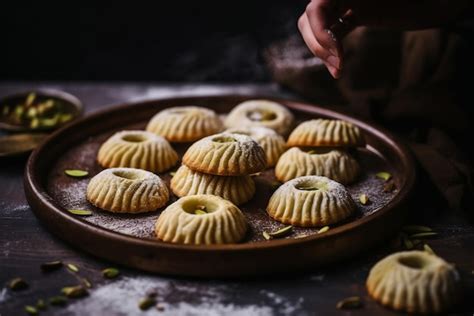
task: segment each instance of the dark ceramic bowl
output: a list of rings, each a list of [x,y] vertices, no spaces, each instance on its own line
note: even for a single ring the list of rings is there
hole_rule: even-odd
[[[73,121],[75,119],[82,115],[83,106],[80,100],[74,96],[68,93],[62,91],[46,89],[40,89],[17,93],[0,98],[0,114],[2,114],[6,106],[13,107],[24,102],[30,93],[35,93],[36,95],[35,101],[44,101],[51,99],[60,104],[63,114],[71,114],[71,119],[66,122],[58,123],[53,126],[32,128],[28,125],[15,122],[4,115],[0,115],[0,129],[1,129],[13,132],[31,132],[53,130]]]

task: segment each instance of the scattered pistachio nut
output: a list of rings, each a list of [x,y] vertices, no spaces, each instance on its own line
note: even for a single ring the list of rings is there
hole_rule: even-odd
[[[24,309],[26,313],[30,314],[31,315],[37,315],[38,313],[38,311],[36,307],[30,305],[26,305]]]
[[[73,210],[68,210],[68,212],[75,215],[84,216],[88,216],[92,215],[92,211],[88,210],[83,210],[75,209],[71,209]]]
[[[369,201],[369,197],[365,194],[362,194],[359,196],[359,200],[362,205],[366,205]]]
[[[36,304],[36,308],[40,310],[46,310],[47,308],[46,302],[42,299],[38,299]]]
[[[39,119],[37,118],[33,118],[30,122],[30,128],[35,129],[39,127],[40,123]]]
[[[205,205],[197,205],[194,212],[197,215],[203,215],[207,214],[206,207]]]
[[[438,234],[435,232],[422,232],[424,233],[419,233],[413,234],[409,237],[413,239],[413,238],[417,239],[415,238],[425,238],[435,236]]]
[[[65,174],[71,177],[81,178],[86,176],[88,175],[88,171],[76,169],[67,169],[63,171],[65,172]]]
[[[360,298],[361,297],[355,296],[351,297],[349,297],[342,300],[337,303],[336,308],[339,309],[348,309],[361,308],[362,306],[362,302]]]
[[[60,269],[63,265],[62,261],[56,260],[58,261],[53,261],[44,263],[40,265],[41,270],[44,272],[49,272],[54,271]]]
[[[435,253],[431,247],[427,244],[424,244],[423,247],[424,251],[425,251],[431,254],[435,255]]]
[[[140,300],[138,305],[141,310],[147,310],[152,307],[152,306],[156,304],[156,299],[148,296],[148,297],[143,298]]]
[[[169,176],[173,177],[177,174],[175,173],[177,172],[173,171],[168,173],[171,175]]]
[[[33,108],[29,108],[26,113],[26,116],[30,118],[35,118],[38,114],[38,113],[37,109],[32,107]]]
[[[86,278],[81,278],[81,282],[83,283],[85,287],[90,288],[92,288],[92,283]]]
[[[426,226],[418,225],[407,225],[402,227],[402,230],[407,233],[411,234],[427,232],[431,232],[433,231],[432,228]]]
[[[283,237],[291,233],[293,228],[294,227],[290,225],[273,232],[267,233],[273,238],[278,238]]]
[[[47,100],[43,103],[42,103],[46,109],[50,109],[54,107],[54,100],[50,99]]]
[[[322,228],[318,230],[318,234],[326,232],[331,228],[329,226],[325,226],[323,227]]]
[[[74,286],[66,287],[62,288],[61,293],[65,295],[66,297],[71,298],[79,298],[88,295],[88,293],[86,289],[82,286],[80,285],[76,285],[78,286]]]
[[[59,119],[60,123],[64,123],[69,121],[73,118],[72,114],[61,114],[59,117]]]
[[[116,278],[120,273],[118,269],[114,268],[107,268],[103,270],[102,269],[102,273],[104,277],[109,279]]]
[[[269,234],[269,233],[265,231],[262,233],[263,236],[266,240],[270,240],[272,238]]]
[[[9,288],[14,291],[21,290],[28,288],[28,284],[26,281],[19,277],[12,279],[9,283]]]
[[[79,268],[75,265],[71,263],[69,263],[66,265],[68,269],[69,270],[76,273],[79,272]]]
[[[32,105],[36,98],[36,93],[32,92],[28,94],[26,99],[25,102],[26,107],[28,107]]]
[[[409,250],[414,248],[414,244],[413,243],[410,239],[405,236],[403,236],[403,240],[405,247],[405,248]]]
[[[386,172],[379,172],[376,174],[376,178],[377,177],[386,181],[387,181],[392,178],[392,175],[390,173]]]
[[[54,296],[49,299],[49,304],[55,306],[62,306],[66,305],[67,301],[67,298],[64,296]]]

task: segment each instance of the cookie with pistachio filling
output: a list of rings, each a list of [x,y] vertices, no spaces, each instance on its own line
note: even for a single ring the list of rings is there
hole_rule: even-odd
[[[209,194],[219,196],[234,203],[234,204],[239,205],[244,203],[251,199],[255,192],[255,184],[253,179],[249,175],[239,176],[222,176],[207,174],[192,170],[183,164],[176,172],[171,181],[171,189],[175,195],[181,197],[190,195]]]
[[[280,222],[296,226],[307,227],[319,227],[336,224],[346,219],[352,215],[356,208],[355,203],[346,189],[343,185],[326,177],[316,176],[304,176],[289,181],[280,186],[271,197],[267,207],[267,213],[274,219]]]
[[[189,147],[183,157],[183,164],[192,170],[204,173],[223,176],[239,176],[251,174],[264,170],[266,166],[266,160],[265,153],[261,146],[254,140],[250,137],[246,135],[226,133],[222,133],[206,137],[196,142]]]
[[[167,202],[169,198],[169,192],[165,184],[160,177],[150,172],[144,170],[131,168],[113,168],[104,170],[92,178],[87,187],[87,200],[95,206],[107,211],[119,213],[138,213],[154,211],[164,206]]]
[[[105,168],[122,167],[137,168],[147,170],[156,173],[164,172],[174,166],[177,162],[179,158],[176,152],[171,146],[166,139],[162,137],[149,132],[138,130],[130,130],[116,133],[103,143],[99,150],[97,158],[100,165]]]
[[[286,151],[280,158],[275,168],[275,174],[278,180],[284,182],[301,176],[312,175],[324,176],[341,183],[346,184],[353,182],[358,176],[360,169],[358,162],[342,149],[322,147],[305,148],[293,147]]]
[[[165,109],[157,113],[149,122],[146,128],[146,130],[166,138],[168,141],[180,143],[185,142],[192,142],[202,138],[219,132],[223,129],[223,125],[219,117],[213,110],[202,107],[194,106],[179,106]]]
[[[157,238],[166,242],[175,243],[201,245],[237,243],[244,238],[248,227],[245,217],[238,207],[229,201],[217,196],[211,195],[192,195],[181,198],[177,201],[166,208],[161,214],[155,224],[155,231]]]
[[[411,313],[422,314],[446,312],[452,306],[459,301],[461,288],[460,277],[454,266],[448,263],[441,258],[425,251],[405,251],[390,255],[378,262],[371,270],[367,279],[366,285],[370,296],[383,305],[396,310]]]
[[[314,147],[356,147],[365,145],[365,140],[362,131],[356,126],[349,122],[341,120],[325,119],[314,119],[300,123],[294,130],[293,130],[288,139],[287,144],[290,147],[298,146],[303,147],[309,146]]]
[[[285,107],[279,103],[267,100],[249,100],[239,104],[230,112],[225,121],[225,126],[228,128],[237,128],[245,126],[261,126],[273,129],[278,133],[282,135],[287,135],[292,127],[293,126],[294,118],[293,114]]]

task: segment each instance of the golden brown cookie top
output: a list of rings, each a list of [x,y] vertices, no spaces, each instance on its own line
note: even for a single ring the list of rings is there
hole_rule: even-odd
[[[189,244],[214,244],[237,243],[243,239],[247,230],[247,223],[245,217],[238,207],[226,200],[220,197],[212,195],[192,195],[181,198],[177,201],[166,208],[161,214],[156,223],[155,228],[156,236],[160,239],[166,242]]]
[[[166,204],[169,198],[169,192],[163,180],[158,176],[150,172],[144,170],[132,168],[111,168],[102,171],[93,177],[90,181],[87,188],[87,200],[99,208],[113,212],[126,213],[136,213],[154,211]]]
[[[405,251],[390,255],[380,261],[371,269],[366,284],[370,295],[377,301],[384,305],[394,309],[411,313],[439,313],[445,311],[459,299],[460,293],[460,278],[458,273],[453,266],[437,256],[424,251]]]
[[[320,119],[315,119],[303,122],[296,127],[290,135],[287,142],[287,146],[312,147],[328,146],[341,147],[350,147],[365,146],[365,139],[360,129],[356,126],[348,122],[342,120]]]
[[[264,170],[266,166],[266,162],[265,153],[261,146],[249,136],[245,135],[226,133],[221,133],[206,137],[196,142],[190,146],[183,157],[183,163],[192,170],[210,174],[226,176],[234,176],[252,174]]]
[[[293,147],[287,150],[280,158],[275,168],[275,174],[278,180],[284,182],[301,176],[312,175],[324,176],[344,184],[350,183],[356,180],[360,170],[359,163],[345,151],[337,148],[320,147],[306,148]]]
[[[273,129],[279,134],[286,135],[292,127],[294,120],[294,116],[287,108],[280,104],[269,100],[250,100],[238,104],[228,115],[225,121],[225,126],[228,128],[239,128],[245,126],[261,126]]]
[[[271,197],[267,207],[267,211],[270,216],[276,220],[286,224],[307,227],[315,227],[335,224],[351,216],[355,210],[355,204],[349,193],[343,185],[325,177],[319,176],[304,176],[289,181],[280,186]]]
[[[231,128],[225,131],[230,133],[247,135],[254,139],[265,151],[267,163],[267,167],[271,167],[275,166],[282,153],[286,150],[286,143],[283,137],[270,128],[259,126],[245,126],[241,127]]]
[[[159,112],[151,119],[146,128],[146,130],[164,137],[171,142],[190,142],[195,141],[204,137],[210,135],[220,132],[223,128],[223,124],[218,116],[213,110],[202,107],[194,106],[179,106],[165,109]]]
[[[98,153],[97,159],[100,165],[106,168],[117,167],[126,167],[144,169],[153,172],[162,172],[170,168],[176,164],[179,158],[177,154],[166,139],[153,133],[139,130],[121,131],[116,133],[104,142],[101,146]]]
[[[174,194],[180,197],[189,195],[206,194],[216,195],[224,198],[230,201],[236,205],[239,205],[244,203],[251,199],[255,192],[255,187],[254,180],[249,176],[234,176],[230,177],[226,176],[219,176],[203,173],[189,169],[186,165],[182,165],[176,172],[171,181],[170,185]]]

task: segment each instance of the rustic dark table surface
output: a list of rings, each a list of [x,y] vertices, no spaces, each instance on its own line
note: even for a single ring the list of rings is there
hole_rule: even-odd
[[[34,216],[25,199],[22,179],[26,159],[2,159],[0,166],[0,316],[25,314],[24,305],[34,305],[38,299],[47,299],[58,294],[63,287],[77,284],[76,275],[64,269],[46,274],[41,272],[39,264],[57,259],[79,266],[79,275],[88,278],[93,284],[89,297],[70,301],[65,307],[50,307],[41,314],[54,315],[295,315],[365,315],[398,314],[381,307],[369,298],[364,286],[366,277],[373,264],[388,254],[400,248],[392,241],[382,241],[377,249],[370,249],[356,257],[332,266],[305,271],[287,271],[283,274],[243,280],[207,280],[157,276],[118,266],[121,272],[120,278],[105,281],[99,272],[104,268],[117,265],[90,256],[75,249],[49,233]],[[221,85],[192,84],[180,85],[175,84],[83,83],[5,83],[0,83],[0,97],[15,91],[37,88],[52,88],[64,90],[77,96],[84,102],[86,113],[114,104],[126,101],[175,96],[232,93],[269,95],[287,97],[292,96],[272,84]],[[440,234],[427,242],[437,254],[456,264],[462,275],[465,285],[465,300],[453,309],[452,315],[474,315],[474,227],[461,215],[448,211],[427,191],[428,183],[421,174],[416,194],[414,194],[408,222],[429,225]],[[337,301],[350,296],[360,296],[364,304],[361,309],[348,311],[336,310]],[[138,307],[138,301],[151,291],[155,291],[162,310],[153,308],[143,313]],[[12,292],[6,285],[13,277],[23,277],[29,284],[29,289]]]

